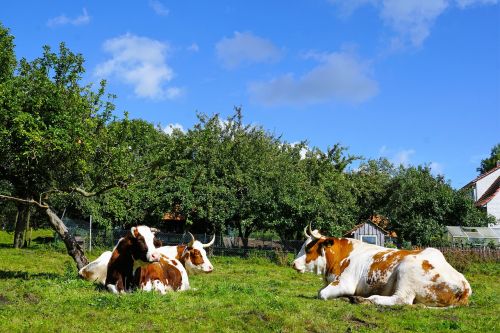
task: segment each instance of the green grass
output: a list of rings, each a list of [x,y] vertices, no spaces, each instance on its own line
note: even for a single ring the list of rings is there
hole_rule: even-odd
[[[208,332],[265,332],[269,331],[298,332],[498,332],[500,264],[473,266],[470,273],[466,275],[473,288],[473,293],[470,306],[450,309],[429,309],[413,306],[380,307],[372,305],[354,305],[341,300],[323,301],[314,298],[323,281],[317,276],[308,274],[298,274],[289,267],[279,266],[266,259],[258,258],[245,259],[225,257],[211,258],[216,270],[211,274],[191,277],[190,284],[197,290],[163,295],[141,292],[119,296],[113,295],[94,285],[76,277],[76,266],[62,248],[42,246],[18,250],[0,244],[0,332],[185,332],[189,331]],[[96,251],[88,256],[93,259],[101,253]]]

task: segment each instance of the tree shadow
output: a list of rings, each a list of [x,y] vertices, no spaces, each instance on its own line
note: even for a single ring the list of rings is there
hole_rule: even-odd
[[[24,280],[33,279],[51,279],[60,278],[61,276],[60,274],[44,272],[40,273],[31,273],[23,271],[14,271],[0,270],[0,279],[20,279]]]

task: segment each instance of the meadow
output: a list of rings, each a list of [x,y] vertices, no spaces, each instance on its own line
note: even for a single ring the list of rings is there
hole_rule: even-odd
[[[0,332],[265,332],[495,332],[499,332],[500,263],[470,264],[465,273],[474,291],[469,306],[449,309],[430,309],[417,306],[381,307],[367,304],[359,305],[342,300],[322,301],[314,298],[322,284],[321,278],[311,274],[299,274],[289,267],[263,258],[211,257],[215,270],[210,274],[190,277],[191,286],[197,290],[163,295],[153,293],[139,292],[118,296],[110,294],[100,287],[78,278],[76,268],[72,260],[60,246],[34,244],[28,249],[11,249],[12,236],[0,231]],[[99,255],[100,250],[87,254],[91,260]]]

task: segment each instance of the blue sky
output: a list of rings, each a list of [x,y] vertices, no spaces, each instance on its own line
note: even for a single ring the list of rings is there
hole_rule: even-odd
[[[498,0],[396,0],[198,1],[53,1],[10,1],[1,7],[0,20],[15,37],[17,56],[32,59],[40,55],[42,45],[47,44],[55,48],[63,40],[73,52],[82,53],[86,60],[85,82],[97,82],[102,78],[108,79],[108,91],[118,95],[116,102],[119,112],[128,111],[133,118],[142,118],[166,128],[173,126],[186,130],[196,122],[196,112],[231,114],[234,106],[243,106],[245,122],[260,125],[291,143],[306,140],[312,145],[324,149],[338,142],[348,147],[350,153],[370,158],[387,157],[394,163],[408,165],[429,164],[435,173],[443,174],[456,189],[474,178],[481,159],[489,156],[491,148],[500,141],[500,5]]]

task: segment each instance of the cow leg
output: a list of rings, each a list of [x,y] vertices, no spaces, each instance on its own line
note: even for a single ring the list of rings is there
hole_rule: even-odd
[[[413,302],[413,298],[415,297],[402,297],[396,294],[391,296],[387,296],[373,295],[367,298],[370,301],[375,304],[382,305],[395,305],[412,304]]]
[[[108,290],[114,294],[119,294],[119,292],[116,286],[117,285],[109,284],[106,286]]]
[[[355,288],[350,286],[349,284],[345,283],[332,282],[327,285],[321,289],[318,293],[318,298],[321,299],[325,300],[345,296],[350,296],[354,294],[355,290]]]

